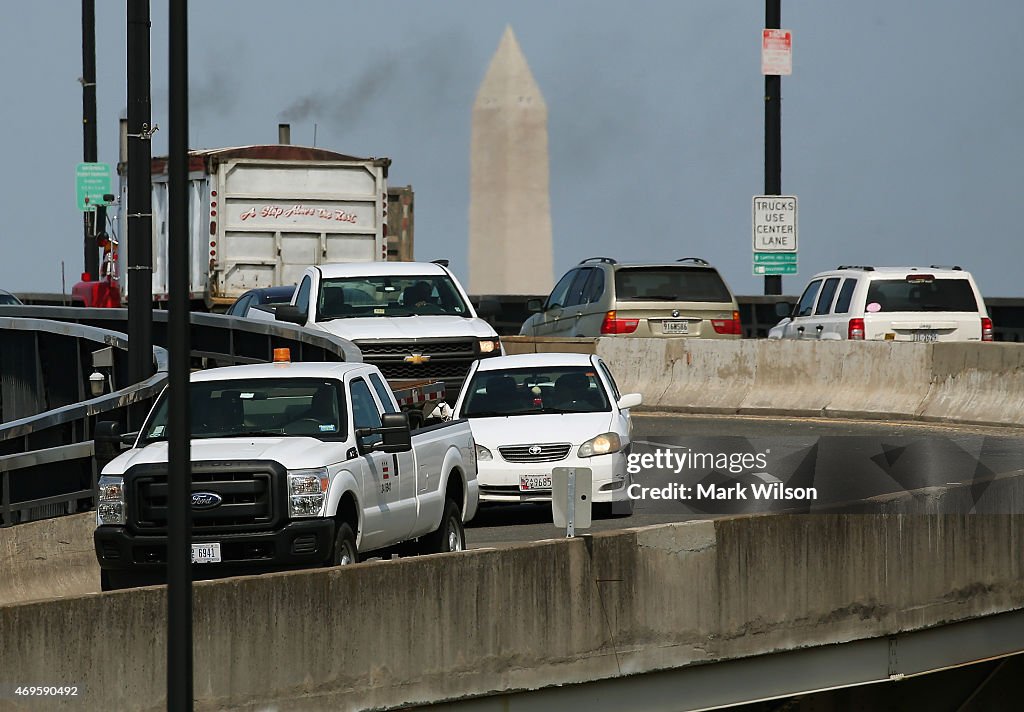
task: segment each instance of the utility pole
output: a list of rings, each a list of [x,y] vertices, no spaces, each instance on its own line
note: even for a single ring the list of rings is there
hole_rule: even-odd
[[[128,296],[129,376],[131,383],[139,383],[153,374],[152,340],[152,234],[151,197],[151,141],[150,12],[149,0],[127,0],[127,77],[128,111],[127,118],[128,188],[127,231],[128,265],[127,270]],[[140,425],[145,412],[137,407],[129,419],[133,425]]]
[[[781,76],[767,74],[765,78],[765,162],[764,195],[781,195]],[[766,0],[765,29],[781,29],[781,0]],[[764,295],[782,295],[782,275],[764,275]]]
[[[96,102],[95,17],[95,0],[82,0],[82,75],[81,79],[83,108],[83,162],[96,163],[98,156],[96,118],[97,109]],[[83,211],[84,237],[84,272],[89,273],[91,280],[97,280],[99,269],[98,249],[96,235],[104,231],[106,225],[97,222],[98,213],[93,211]]]
[[[168,483],[168,610],[167,709],[174,712],[191,712],[193,708],[193,646],[192,623],[190,408],[189,393],[190,369],[190,340],[189,265],[190,259],[188,173],[188,75],[187,0],[169,0],[169,193],[168,197],[169,237],[169,316],[168,331],[169,365],[168,394],[169,400],[168,435],[169,462]]]

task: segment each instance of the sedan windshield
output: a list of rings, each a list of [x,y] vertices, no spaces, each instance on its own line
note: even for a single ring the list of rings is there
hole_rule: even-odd
[[[606,412],[610,410],[609,400],[595,369],[591,367],[554,367],[540,368],[477,371],[468,388],[466,402],[462,409],[461,417],[489,417],[559,413],[577,413]]]
[[[379,276],[340,278],[325,278],[321,284],[317,308],[317,322],[340,318],[451,315],[470,317],[470,311],[450,277],[446,274],[402,277]]]
[[[333,440],[344,439],[346,435],[342,391],[339,382],[316,379],[253,379],[198,382],[190,384],[190,403],[191,437],[198,438],[295,435]],[[168,401],[166,390],[146,426],[143,440],[149,442],[167,439]]]

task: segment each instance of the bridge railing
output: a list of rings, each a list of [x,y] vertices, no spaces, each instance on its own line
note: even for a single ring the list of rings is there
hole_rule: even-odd
[[[139,384],[127,384],[127,311],[123,309],[88,309],[72,307],[0,306],[0,439],[0,527],[92,509],[97,475],[92,437],[97,420],[116,420],[128,431],[137,423],[167,383],[166,312],[154,312],[154,375]],[[206,367],[270,361],[275,347],[288,347],[294,361],[362,361],[358,348],[349,341],[288,324],[247,320],[219,314],[191,314],[192,356],[195,366]],[[92,398],[89,376],[99,372],[109,393]],[[101,367],[97,368],[95,352],[110,349]]]

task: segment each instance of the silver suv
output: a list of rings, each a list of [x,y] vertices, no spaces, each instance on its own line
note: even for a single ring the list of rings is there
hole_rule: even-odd
[[[945,341],[993,341],[993,327],[980,293],[970,273],[957,266],[943,267],[933,265],[928,268],[906,267],[841,266],[836,269],[814,275],[796,305],[783,320],[769,331],[769,338],[837,340],[882,340],[928,342]]]
[[[742,334],[736,299],[715,268],[700,258],[685,258],[669,263],[624,264],[605,257],[584,259],[560,279],[546,300],[533,299],[527,302],[527,309],[536,312],[521,327],[520,334],[530,336],[593,337],[611,335],[625,335],[643,337],[740,338]]]

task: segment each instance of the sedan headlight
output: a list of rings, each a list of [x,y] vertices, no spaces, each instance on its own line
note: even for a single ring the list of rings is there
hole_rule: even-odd
[[[583,443],[578,450],[578,457],[591,457],[613,453],[619,451],[622,447],[621,439],[617,433],[613,432],[608,432],[599,435]]]
[[[478,461],[488,461],[493,459],[491,451],[487,448],[481,445],[477,444],[475,446],[476,457]]]
[[[106,475],[100,477],[98,483],[97,518],[97,526],[106,524],[113,525],[122,525],[126,523],[125,502],[123,480],[123,476],[112,476]]]
[[[294,470],[288,472],[289,515],[292,518],[314,517],[320,515],[323,508],[330,482],[327,468],[317,468],[305,470]]]

